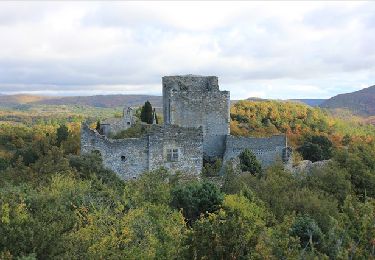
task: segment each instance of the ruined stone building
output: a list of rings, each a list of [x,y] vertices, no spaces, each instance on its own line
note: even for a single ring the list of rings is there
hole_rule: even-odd
[[[107,119],[100,123],[100,128],[99,132],[104,135],[109,137],[112,133],[114,135],[123,130],[127,129],[131,127],[135,124],[135,118],[133,114],[133,108],[129,107],[128,108],[124,108],[122,118],[111,118]]]
[[[97,150],[102,156],[104,165],[118,174],[124,179],[135,178],[145,171],[156,169],[163,166],[173,172],[180,171],[190,175],[199,175],[202,169],[204,159],[210,160],[216,158],[222,159],[224,163],[237,157],[246,148],[252,150],[264,167],[280,159],[287,160],[288,154],[287,141],[285,135],[279,135],[266,138],[238,137],[230,135],[230,93],[219,89],[217,76],[203,76],[188,75],[184,76],[166,76],[162,78],[163,92],[163,107],[164,125],[150,125],[146,134],[138,138],[129,138],[116,140],[108,138],[110,132],[115,132],[133,125],[134,119],[132,113],[127,111],[123,119],[104,127],[100,135],[96,130],[90,129],[83,123],[81,133],[81,153],[86,153]]]

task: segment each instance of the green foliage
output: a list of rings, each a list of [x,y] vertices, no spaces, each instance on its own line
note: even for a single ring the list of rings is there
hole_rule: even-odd
[[[32,147],[28,147],[26,148],[17,150],[13,157],[12,162],[14,163],[20,158],[22,159],[23,163],[27,166],[28,166],[33,163],[37,160],[39,156],[36,150],[35,151]]]
[[[322,242],[323,238],[323,234],[321,230],[315,220],[311,218],[307,215],[303,216],[301,216],[297,217],[291,228],[290,233],[293,236],[298,236],[300,239],[301,244],[302,248],[308,248],[313,251],[315,246],[320,245]]]
[[[212,183],[208,182],[194,182],[183,185],[176,186],[172,191],[172,199],[171,204],[174,208],[178,209],[182,209],[182,212],[185,218],[191,223],[197,219],[201,214],[212,213],[219,209],[223,199],[223,195],[220,191],[217,186]]]
[[[118,133],[114,135],[112,135],[109,137],[115,139],[134,138],[138,138],[147,133],[147,127],[143,125],[139,124],[135,124],[135,125],[125,130],[123,130]]]
[[[10,162],[4,158],[0,158],[0,171],[4,170],[9,166]]]
[[[222,160],[220,159],[216,159],[212,162],[210,161],[204,162],[204,163],[202,171],[202,175],[205,177],[210,177],[219,176],[220,171],[222,166]]]
[[[171,177],[165,169],[161,169],[153,171],[144,173],[139,179],[135,180],[131,180],[126,183],[123,196],[125,204],[128,208],[133,208],[146,203],[159,204],[169,204],[171,200],[171,185],[168,180]]]
[[[141,121],[146,123],[148,124],[152,124],[153,118],[152,116],[153,112],[152,106],[150,102],[148,101],[146,101],[144,105],[142,107],[140,117]]]
[[[361,145],[354,145],[349,148],[350,149],[338,151],[335,155],[334,159],[338,162],[338,166],[343,169],[346,169],[350,177],[351,185],[355,192],[360,198],[365,199],[366,197],[370,197],[375,198],[375,146],[373,145],[359,144]]]
[[[328,195],[333,195],[341,204],[345,200],[347,196],[351,194],[351,187],[350,176],[346,169],[339,167],[336,163],[332,163],[327,165],[323,168],[316,168],[310,173],[306,175],[305,180],[306,181],[305,185],[313,190],[319,190],[326,193]]]
[[[240,167],[243,172],[249,172],[255,175],[257,175],[261,173],[261,165],[259,161],[257,159],[253,152],[248,149],[246,149],[239,155],[240,163]]]
[[[227,195],[224,200],[222,209],[216,213],[211,213],[195,222],[192,231],[189,235],[189,253],[187,257],[189,260],[195,257],[198,259],[240,259],[251,258],[253,249],[256,246],[258,237],[265,228],[268,215],[266,209],[250,201],[242,195]]]
[[[306,138],[305,141],[302,146],[298,148],[298,152],[302,155],[305,160],[309,160],[313,162],[317,161],[330,159],[332,156],[332,143],[327,137],[323,136],[312,136]]]
[[[253,175],[229,164],[224,166],[224,174],[221,189],[206,180],[185,180],[162,169],[143,174],[140,178],[125,182],[119,179],[116,174],[104,168],[99,154],[79,155],[79,142],[80,122],[84,117],[94,124],[104,116],[112,115],[116,110],[97,109],[81,107],[58,107],[38,106],[23,107],[24,111],[0,111],[0,163],[0,208],[0,259],[328,259],[374,259],[375,183],[375,152],[373,127],[338,121],[321,110],[291,103],[273,102],[245,102],[232,107],[232,129],[235,134],[258,135],[287,132],[291,144],[300,145],[307,141],[321,147],[331,147],[325,136],[332,142],[332,160],[324,167],[317,168],[308,173],[290,173],[277,164],[264,170],[262,174]],[[57,129],[63,124],[69,129],[67,137],[57,145]],[[219,161],[205,166],[205,175],[215,175],[220,168]],[[86,110],[96,116],[87,118]],[[323,148],[320,153],[330,150]],[[143,131],[133,129],[134,133]]]

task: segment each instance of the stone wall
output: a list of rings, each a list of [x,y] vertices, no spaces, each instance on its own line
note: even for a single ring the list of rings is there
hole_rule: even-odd
[[[202,128],[184,128],[172,125],[162,127],[154,124],[151,131],[148,136],[149,140],[150,169],[158,169],[161,165],[173,172],[180,171],[190,175],[199,175],[201,172],[203,164],[203,137]],[[179,159],[176,161],[167,161],[167,149],[178,149]]]
[[[230,107],[230,93],[227,91],[220,91],[217,77],[213,76],[204,77],[200,76],[186,75],[188,76],[173,76],[163,77],[163,105],[164,123],[167,125],[177,125],[183,127],[202,127],[203,131],[203,145],[204,155],[208,157],[222,157],[225,149],[224,145],[226,136],[229,135],[230,129],[229,123],[230,119],[229,113]]]
[[[283,153],[286,151],[287,143],[285,135],[276,135],[271,137],[265,138],[249,137],[227,136],[225,144],[226,144],[226,148],[223,160],[224,163],[230,160],[234,159],[239,156],[242,151],[247,148],[253,152],[261,163],[264,168],[274,163],[278,160],[282,161],[283,157]]]
[[[113,170],[115,172],[123,179],[129,179],[137,177],[139,174],[148,170],[148,153],[147,155],[148,140],[146,136],[141,138],[133,138],[114,140],[116,139],[110,139],[105,136],[101,135],[96,130],[89,129],[87,125],[83,124],[81,127],[81,153],[88,153],[92,151],[99,151],[102,157],[104,166],[109,169]]]
[[[102,157],[104,166],[114,171],[123,179],[137,178],[140,174],[146,171],[157,169],[163,166],[173,172],[179,171],[184,172],[189,175],[199,175],[201,171],[203,162],[203,136],[201,128],[183,128],[176,126],[163,127],[155,125],[151,126],[151,130],[145,135],[139,138],[130,138],[115,140],[99,134],[96,130],[89,129],[87,125],[83,124],[81,130],[81,153],[88,153],[92,151],[99,151]],[[171,162],[167,161],[167,149],[178,149],[179,157],[177,161]]]

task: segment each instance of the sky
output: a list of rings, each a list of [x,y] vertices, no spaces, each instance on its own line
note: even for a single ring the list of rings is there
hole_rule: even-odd
[[[322,2],[269,2],[213,2],[161,2],[157,1],[139,2],[131,1],[95,2],[29,2],[16,1],[12,2],[0,2],[0,94],[25,93],[62,96],[69,95],[122,94],[144,94],[161,95],[161,77],[167,75],[178,75],[193,74],[218,76],[220,89],[231,91],[231,99],[242,99],[252,97],[279,99],[300,98],[328,98],[337,94],[355,91],[375,84],[375,2]]]

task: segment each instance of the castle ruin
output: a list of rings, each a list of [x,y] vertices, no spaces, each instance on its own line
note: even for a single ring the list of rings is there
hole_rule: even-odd
[[[163,107],[164,125],[150,125],[147,133],[138,138],[128,138],[116,140],[108,138],[108,132],[125,129],[134,122],[132,117],[124,118],[122,123],[116,123],[114,127],[110,125],[106,126],[108,130],[100,133],[83,124],[81,131],[81,153],[86,153],[94,151],[100,152],[105,166],[115,172],[123,179],[137,178],[141,173],[159,168],[163,166],[173,172],[179,171],[196,176],[200,174],[203,166],[203,160],[222,159],[224,164],[229,161],[235,159],[246,148],[252,150],[264,168],[279,159],[285,161],[289,160],[289,151],[285,135],[278,135],[267,138],[239,137],[230,135],[230,93],[219,89],[217,76],[203,76],[187,75],[185,76],[166,76],[162,78],[163,92]]]

